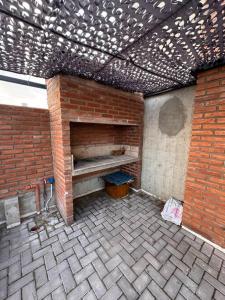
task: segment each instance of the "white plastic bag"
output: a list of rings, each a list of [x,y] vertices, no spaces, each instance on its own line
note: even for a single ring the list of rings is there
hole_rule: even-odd
[[[162,212],[161,213],[163,219],[174,223],[177,225],[180,225],[182,220],[183,207],[180,201],[175,199],[172,196],[171,198],[167,200]]]

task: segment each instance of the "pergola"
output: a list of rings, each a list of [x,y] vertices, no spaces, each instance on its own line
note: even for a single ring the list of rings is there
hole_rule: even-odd
[[[225,63],[225,0],[138,0],[10,0],[0,0],[0,69],[19,73],[32,75],[45,78],[49,78],[59,73],[76,75],[91,79],[125,90],[135,92],[142,92],[145,96],[190,85],[195,82],[195,72],[207,68]]]

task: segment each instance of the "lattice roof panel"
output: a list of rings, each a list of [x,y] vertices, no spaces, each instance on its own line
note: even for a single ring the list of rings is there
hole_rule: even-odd
[[[125,90],[142,92],[146,95],[190,85],[195,82],[194,72],[199,69],[219,63],[225,63],[225,0],[114,0],[0,0],[0,69],[47,78],[59,73],[78,75],[96,80]]]

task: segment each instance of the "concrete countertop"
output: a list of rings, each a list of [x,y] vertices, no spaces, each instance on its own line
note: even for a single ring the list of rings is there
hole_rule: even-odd
[[[76,176],[93,172],[110,168],[124,165],[138,161],[138,158],[126,155],[114,156],[109,156],[103,156],[79,160],[76,164],[74,169],[72,172],[72,176]]]

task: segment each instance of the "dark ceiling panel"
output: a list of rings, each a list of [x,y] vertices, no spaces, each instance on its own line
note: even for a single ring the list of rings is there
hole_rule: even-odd
[[[0,0],[0,69],[47,78],[59,73],[77,75],[88,78],[126,90],[131,91],[142,92],[146,95],[190,85],[195,82],[194,72],[207,66],[211,66],[216,63],[225,61],[225,0],[138,0],[23,0]]]

